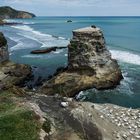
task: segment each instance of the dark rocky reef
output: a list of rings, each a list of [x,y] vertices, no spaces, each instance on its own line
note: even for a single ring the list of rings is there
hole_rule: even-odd
[[[110,53],[107,49],[105,45],[105,40],[102,31],[94,26],[94,27],[83,28],[78,30],[73,31],[73,38],[68,46],[68,69],[63,72],[61,72],[46,82],[41,89],[41,92],[47,94],[52,95],[57,93],[62,95],[71,97],[76,95],[79,91],[91,88],[102,89],[106,89],[115,88],[120,82],[120,81],[123,77],[117,61],[111,58],[111,54]]]
[[[67,20],[67,23],[71,23],[73,21],[71,20]]]
[[[19,11],[12,8],[8,6],[2,6],[4,7],[0,7],[0,18],[3,19],[9,19],[13,18],[11,19],[20,18],[31,18],[35,17],[35,15],[31,13],[23,11]]]
[[[57,50],[58,49],[64,49],[68,47],[51,47],[49,48],[39,50],[35,50],[31,51],[31,54],[44,54],[52,52]]]

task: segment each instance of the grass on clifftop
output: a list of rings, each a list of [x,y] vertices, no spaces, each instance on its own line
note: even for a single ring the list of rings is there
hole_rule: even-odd
[[[22,106],[18,103],[18,97],[15,102],[15,100],[13,100],[13,96],[15,99],[15,97],[16,96],[9,92],[0,92],[0,140],[38,140],[39,138],[39,133],[41,125],[40,124],[37,115],[33,112]]]

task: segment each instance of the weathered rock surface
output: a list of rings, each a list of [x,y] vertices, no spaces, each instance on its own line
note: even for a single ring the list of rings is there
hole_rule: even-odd
[[[49,126],[48,129],[45,139],[46,140],[50,139],[51,140],[128,140],[132,139],[135,140],[139,140],[140,138],[140,110],[138,109],[133,109],[121,107],[116,105],[106,104],[97,104],[86,102],[77,102],[73,99],[71,98],[61,97],[57,95],[55,96],[49,96],[32,93],[30,93],[29,102],[33,102],[35,107],[34,108],[35,112],[38,111],[38,107],[45,114],[47,115],[43,117],[47,120],[46,122],[46,126]],[[62,102],[67,104],[67,106],[62,106]]]
[[[0,18],[4,19],[17,18],[31,18],[35,17],[35,15],[31,13],[23,11],[19,11],[12,8],[8,6],[2,6],[4,7],[0,7]]]
[[[31,68],[29,66],[22,64],[16,64],[12,62],[8,61],[7,62],[1,63],[0,66],[0,90],[3,89],[11,88],[13,86],[19,86],[24,84],[25,80],[31,76]]]
[[[7,41],[1,32],[0,33],[0,63],[8,60],[9,58],[8,48]]]
[[[123,78],[119,67],[117,61],[111,58],[111,54],[110,53],[107,49],[105,45],[105,40],[102,32],[99,28],[93,27],[87,27],[89,28],[85,28],[73,31],[73,38],[70,42],[69,46],[68,47],[68,69],[64,72],[60,73],[45,83],[41,90],[43,93],[48,94],[54,94],[58,93],[64,96],[73,96],[79,92],[79,91],[84,90],[89,88],[106,89],[113,88],[117,86],[122,78]]]
[[[21,64],[16,64],[10,61],[9,60],[9,55],[7,41],[3,34],[1,32],[0,34],[0,90],[7,88],[11,88],[13,86],[19,85],[24,82],[24,80],[30,76],[31,76],[31,68],[29,66]]]

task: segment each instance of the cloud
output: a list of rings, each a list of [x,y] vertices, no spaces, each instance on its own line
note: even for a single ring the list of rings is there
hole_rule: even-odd
[[[69,6],[73,6],[77,7],[82,6],[99,6],[104,7],[109,6],[107,7],[111,6],[115,7],[116,6],[121,6],[134,5],[136,2],[136,6],[138,2],[140,4],[139,0],[132,0],[134,1],[130,0],[0,0],[1,1],[5,3],[6,4],[16,4],[31,5],[31,4],[34,5],[39,4],[39,5],[43,4],[41,5],[46,5],[50,4],[59,5],[64,6],[62,5]]]
[[[38,14],[39,15],[90,15],[88,16],[95,15],[138,15],[140,12],[140,0],[97,0],[0,0],[0,5],[6,5],[13,6],[14,8],[31,11]]]

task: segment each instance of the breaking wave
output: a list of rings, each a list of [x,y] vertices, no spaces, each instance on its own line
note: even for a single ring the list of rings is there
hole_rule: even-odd
[[[111,50],[111,53],[113,58],[118,60],[122,62],[131,63],[131,64],[140,65],[140,56],[136,54],[125,51],[115,50]]]
[[[60,46],[67,46],[69,44],[69,40],[66,39],[62,37],[57,37],[47,34],[42,33],[39,31],[34,30],[34,29],[29,26],[25,25],[22,25],[18,26],[10,26],[12,27],[19,30],[19,31],[23,31],[21,32],[20,32],[17,34],[25,37],[29,39],[31,39],[37,41],[43,45],[40,47],[45,47]]]

